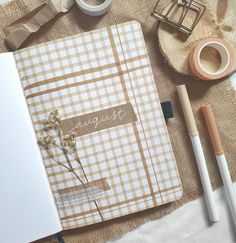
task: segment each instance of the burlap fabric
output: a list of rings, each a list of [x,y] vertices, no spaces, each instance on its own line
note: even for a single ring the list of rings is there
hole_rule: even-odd
[[[106,15],[102,17],[90,17],[83,14],[79,11],[75,4],[69,13],[62,15],[62,14],[42,28],[38,33],[28,40],[25,46],[33,45],[50,40],[56,39],[101,27],[132,20],[138,20],[142,25],[144,34],[152,65],[154,74],[157,80],[157,85],[160,97],[162,101],[168,100],[172,101],[175,117],[168,122],[168,128],[175,153],[179,170],[183,185],[184,194],[181,200],[170,204],[100,224],[65,232],[63,235],[66,243],[98,243],[121,237],[124,233],[132,230],[150,220],[158,218],[168,213],[181,206],[185,203],[202,195],[201,185],[191,144],[180,108],[176,92],[176,85],[183,84],[187,84],[188,89],[204,149],[212,184],[215,189],[222,185],[219,173],[206,128],[201,114],[198,110],[201,105],[209,102],[212,104],[217,120],[219,129],[225,149],[233,179],[236,180],[236,165],[234,160],[236,156],[236,131],[235,127],[236,121],[236,109],[235,92],[231,90],[227,79],[220,82],[209,82],[194,80],[180,75],[173,71],[165,63],[158,48],[156,33],[157,23],[150,15],[151,11],[155,4],[156,0],[134,0],[130,1],[119,0],[115,0],[111,11]],[[2,53],[7,50],[3,42],[4,36],[2,28],[9,24],[44,2],[39,0],[15,0],[12,3],[0,8],[0,49]],[[48,238],[39,242],[54,242],[54,238]]]

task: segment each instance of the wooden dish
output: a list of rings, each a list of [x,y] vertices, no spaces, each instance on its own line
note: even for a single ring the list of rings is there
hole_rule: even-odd
[[[192,75],[188,65],[188,57],[191,50],[197,42],[200,39],[208,37],[218,37],[223,39],[232,45],[233,49],[236,50],[236,0],[201,0],[202,3],[206,5],[206,11],[202,18],[194,30],[191,36],[189,37],[182,33],[177,31],[172,27],[166,24],[160,23],[157,31],[160,49],[167,63],[180,74],[188,75]],[[208,69],[212,70],[216,70],[220,64],[220,59],[217,51],[211,48],[204,50],[201,56],[201,60]],[[187,15],[184,23],[188,25],[188,24],[192,23],[192,17],[196,16],[192,10]],[[234,58],[234,63],[231,73],[236,69],[236,52]],[[174,14],[178,13],[178,8]]]

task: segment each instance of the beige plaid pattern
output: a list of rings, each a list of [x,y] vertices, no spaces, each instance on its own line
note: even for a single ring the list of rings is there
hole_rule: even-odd
[[[53,110],[58,109],[63,119],[101,110],[124,104],[131,103],[138,118],[137,122],[111,128],[93,133],[77,138],[77,148],[79,157],[89,181],[105,178],[110,186],[110,190],[104,192],[102,197],[96,200],[104,221],[170,202],[179,199],[182,194],[182,188],[175,160],[161,108],[140,25],[136,22],[130,22],[94,31],[24,49],[16,52],[15,57],[17,65],[37,136],[40,136],[41,121],[47,118],[49,113]],[[70,229],[103,221],[93,201],[74,205],[62,206],[58,203],[58,209],[64,229]],[[59,190],[80,184],[73,175],[65,171],[63,167],[48,158],[46,152],[41,150],[56,203]],[[61,151],[54,149],[55,158],[64,164],[65,160]],[[75,162],[74,166],[80,174],[82,170]]]

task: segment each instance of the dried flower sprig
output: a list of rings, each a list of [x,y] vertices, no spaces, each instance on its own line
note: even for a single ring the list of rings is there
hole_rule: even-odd
[[[40,146],[46,148],[44,149],[48,149],[55,144],[55,140],[53,136],[49,134],[49,135],[39,137],[38,142],[38,143]]]
[[[49,115],[49,118],[44,121],[43,124],[44,126],[43,131],[47,131],[54,130],[59,131],[60,129],[60,127],[61,119],[60,119],[58,110],[54,110],[56,111],[52,111]]]
[[[63,167],[69,172],[73,174],[79,181],[82,184],[84,184],[83,180],[82,180],[73,167],[71,160],[70,160],[68,155],[70,155],[73,159],[75,161],[79,164],[85,179],[88,183],[88,179],[78,155],[76,147],[76,133],[73,132],[69,134],[63,136],[62,130],[61,127],[61,121],[58,110],[53,110],[49,115],[48,119],[47,119],[43,121],[43,126],[42,130],[43,136],[39,137],[38,142],[39,146],[40,146],[45,149],[50,159],[51,159],[59,165]],[[65,157],[67,164],[67,165],[64,164],[56,160],[52,151],[52,147],[56,147],[62,151]],[[104,220],[100,210],[96,201],[94,199],[94,203],[102,220]],[[54,134],[56,132],[59,143],[58,145],[55,135],[51,135]]]
[[[63,136],[63,147],[69,149],[67,150],[72,150],[70,151],[75,152],[76,150],[76,133],[73,132],[67,135]]]

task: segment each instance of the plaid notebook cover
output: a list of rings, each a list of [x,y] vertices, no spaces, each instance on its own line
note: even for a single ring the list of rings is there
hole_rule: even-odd
[[[130,22],[78,35],[28,48],[15,52],[15,58],[37,137],[41,136],[42,122],[51,111],[57,109],[63,119],[68,119],[86,114],[95,114],[110,108],[129,105],[134,111],[136,118],[125,124],[114,126],[82,135],[77,137],[77,151],[85,174],[81,173],[81,166],[73,162],[74,167],[82,179],[86,181],[86,185],[81,185],[78,180],[55,161],[66,164],[62,151],[52,147],[55,160],[54,162],[42,148],[42,154],[63,227],[69,229],[96,223],[157,206],[179,199],[182,194],[182,188],[175,160],[164,119],[140,25],[136,22]]]

